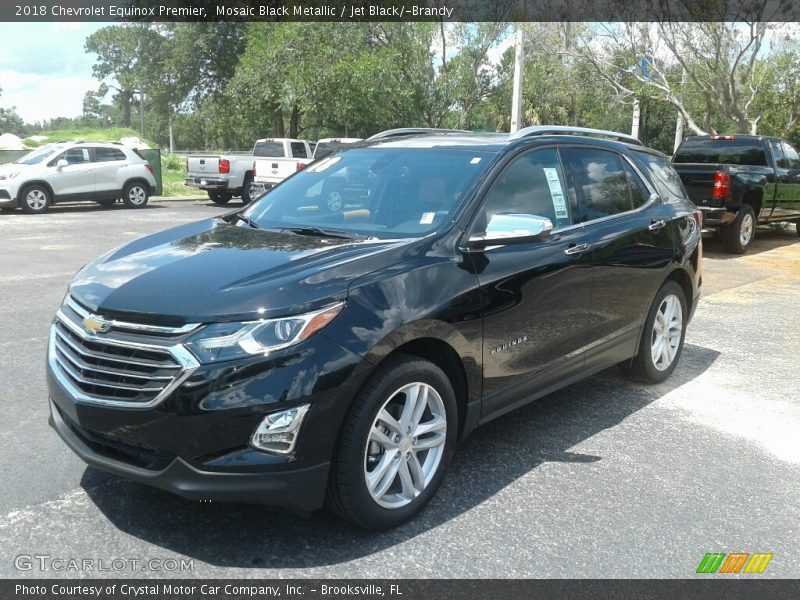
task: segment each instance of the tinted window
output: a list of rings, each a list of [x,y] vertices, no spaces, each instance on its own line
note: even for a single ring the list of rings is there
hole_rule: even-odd
[[[785,168],[792,169],[800,169],[800,156],[795,148],[789,144],[784,142],[783,147],[784,154],[786,158],[787,167]]]
[[[627,161],[623,161],[624,169],[628,178],[629,191],[630,191],[633,207],[637,208],[645,204],[649,198],[650,194],[649,190],[639,176],[630,165]]]
[[[649,181],[652,183],[661,199],[667,202],[672,201],[679,200],[683,201],[688,199],[686,192],[680,177],[666,157],[648,152],[638,152],[636,156],[640,160],[639,164],[643,164],[645,172],[648,176]]]
[[[291,142],[291,148],[292,156],[298,158],[307,158],[308,156],[306,150],[305,144],[297,142]]]
[[[318,142],[315,147],[313,156],[316,158],[320,158],[336,150],[345,145],[340,143],[334,142]]]
[[[253,156],[260,157],[284,157],[284,150],[282,142],[266,141],[264,142],[256,142],[254,149]]]
[[[567,148],[562,151],[566,168],[570,171],[577,194],[575,212],[573,218],[576,223],[588,221],[632,210],[632,203],[628,180],[621,157],[613,152],[590,148]]]
[[[95,161],[99,162],[122,161],[126,159],[125,155],[121,150],[114,148],[98,147],[94,148],[95,154]]]
[[[570,223],[569,212],[567,205],[564,182],[556,150],[546,149],[527,153],[513,161],[496,180],[487,194],[484,203],[487,221],[495,214],[526,214],[546,217],[556,226],[562,226]]]
[[[760,141],[748,139],[722,140],[713,140],[705,138],[689,139],[681,144],[673,159],[673,163],[718,163],[738,165],[761,166],[767,166],[765,153]]]
[[[780,142],[776,140],[770,140],[769,144],[774,158],[776,168],[787,168],[787,164],[786,159],[784,155],[783,149]]]
[[[418,236],[437,229],[454,218],[455,211],[492,159],[492,154],[482,151],[441,148],[377,148],[347,150],[325,158],[288,179],[246,210],[245,214],[263,228],[311,227],[340,230],[382,238]]]

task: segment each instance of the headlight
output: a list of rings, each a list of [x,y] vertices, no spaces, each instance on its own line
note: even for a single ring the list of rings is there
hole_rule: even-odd
[[[341,312],[345,302],[341,302],[313,312],[284,318],[244,322],[220,323],[207,326],[190,339],[186,345],[203,362],[215,362],[255,355],[265,355],[271,352],[294,345],[306,339],[323,328]]]
[[[12,179],[15,178],[20,175],[21,171],[12,171],[14,172],[6,173],[0,176],[0,180]]]

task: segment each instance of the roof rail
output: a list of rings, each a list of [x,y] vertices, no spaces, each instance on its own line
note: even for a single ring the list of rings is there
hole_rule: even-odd
[[[385,130],[366,139],[371,140],[403,136],[451,133],[460,133],[462,134],[473,133],[472,131],[455,129],[435,128],[426,128],[421,127],[417,128],[402,128]]]
[[[603,137],[643,147],[643,143],[637,138],[627,134],[612,131],[580,127],[549,125],[540,125],[523,128],[510,135],[509,139],[514,140],[532,136],[543,135],[577,135]]]

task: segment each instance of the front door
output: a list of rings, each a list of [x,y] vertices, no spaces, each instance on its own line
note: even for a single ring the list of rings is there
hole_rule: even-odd
[[[778,190],[772,215],[772,219],[793,218],[800,216],[800,155],[792,145],[786,142],[781,142],[784,159],[784,167],[777,169]]]
[[[95,183],[94,164],[92,164],[89,148],[85,147],[69,148],[50,161],[48,165],[50,172],[50,182],[56,198],[61,200],[73,198],[91,197],[95,191]],[[61,160],[66,160],[68,165],[60,169],[56,165]]]
[[[527,152],[514,159],[497,178],[487,194],[470,233],[480,233],[494,214],[525,214],[546,217],[552,221],[554,229],[550,237],[539,242],[490,247],[483,252],[471,255],[481,288],[484,326],[483,359],[484,391],[483,416],[496,414],[525,401],[525,394],[545,389],[554,382],[576,374],[582,370],[591,295],[591,253],[584,229],[572,223],[567,200],[567,190],[556,148],[546,148]]]

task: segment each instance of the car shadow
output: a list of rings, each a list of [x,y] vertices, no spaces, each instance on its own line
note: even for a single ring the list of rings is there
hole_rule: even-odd
[[[337,564],[368,556],[428,532],[488,500],[516,480],[548,462],[593,463],[605,458],[571,450],[575,445],[619,423],[667,393],[698,377],[712,365],[720,353],[707,348],[686,344],[679,367],[668,381],[654,388],[633,384],[617,369],[611,369],[559,391],[477,429],[458,449],[442,486],[429,505],[415,520],[389,532],[373,533],[363,531],[322,510],[308,518],[266,506],[198,503],[88,467],[80,483],[100,511],[120,530],[166,550],[221,567],[260,568],[304,568]]]
[[[758,254],[797,243],[800,239],[795,230],[793,225],[789,225],[784,231],[767,226],[762,226],[757,228],[755,237],[746,251],[745,256]],[[720,237],[709,232],[703,235],[703,251],[705,257],[717,259],[734,259],[739,258],[743,255],[730,254],[725,251]]]

